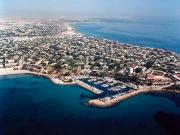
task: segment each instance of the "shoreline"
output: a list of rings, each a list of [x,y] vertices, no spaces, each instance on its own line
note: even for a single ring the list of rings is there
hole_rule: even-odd
[[[21,70],[20,68],[16,67],[16,68],[20,70],[13,70],[13,68],[0,68],[0,76],[3,75],[13,75],[24,74],[28,74],[45,78],[49,80],[53,83],[57,85],[77,85],[97,95],[98,95],[104,92],[103,91],[99,89],[96,88],[96,86],[92,86],[87,83],[80,80],[81,78],[82,77],[77,74],[73,76],[75,77],[71,76],[74,74],[68,76],[70,79],[63,79],[64,75],[58,76],[57,76],[55,72],[42,72],[43,70],[42,69],[44,68],[39,68],[41,69],[35,71],[35,70],[28,68],[26,68],[30,70]],[[156,83],[152,82],[152,86],[147,86],[145,82],[140,85],[141,87],[136,90],[133,87],[131,91],[124,92],[120,92],[114,96],[110,95],[106,97],[95,99],[93,99],[88,102],[90,106],[94,106],[102,108],[109,107],[115,105],[120,102],[129,98],[135,96],[139,94],[151,92],[167,92],[180,93],[179,88],[179,84],[177,90],[176,89],[174,90],[169,87],[164,87],[169,85],[170,83],[171,82],[167,82],[168,85],[165,85],[162,78],[160,78],[162,84],[161,87],[157,81],[158,86],[154,86],[156,85]],[[61,33],[59,33],[59,36],[67,37],[68,41],[69,39],[68,35],[69,37],[70,35],[70,40],[74,38],[73,36],[81,36],[82,34],[77,32],[76,29],[69,23],[64,23],[64,26],[65,30]],[[148,48],[150,47],[145,47],[137,46],[134,44],[127,44],[128,47],[136,47],[139,49],[135,51],[137,51],[140,49],[144,48]],[[158,50],[162,50],[165,52],[160,52],[158,53],[163,53],[162,54],[158,56],[164,57],[169,57],[169,54],[165,55],[162,55],[168,50],[157,48]],[[103,39],[97,42],[102,42],[107,40],[109,41],[113,41],[115,40],[101,38]],[[99,38],[95,36],[91,36],[95,39],[93,39],[94,43],[95,43],[96,38],[98,40]],[[140,50],[140,55],[147,51],[142,49],[142,53]],[[114,41],[117,42],[116,45],[123,44],[118,41]],[[141,58],[139,58],[137,56],[132,58],[139,60]],[[176,62],[175,59],[179,60],[173,55],[174,57],[174,61],[172,58],[172,61]],[[173,66],[178,67],[178,65],[171,63]],[[126,52],[127,53],[132,48],[128,48]],[[180,81],[180,79],[175,79],[174,83],[175,85],[175,81]],[[148,57],[145,57],[144,60],[148,60]],[[168,63],[165,61],[163,61],[163,65],[164,64]],[[86,37],[83,41],[85,44],[86,40]],[[44,63],[41,63],[40,66],[43,66]],[[179,69],[173,68],[172,69],[176,70],[174,72]],[[150,56],[154,56],[153,52]],[[119,57],[115,57],[118,61]],[[120,49],[119,49],[119,51],[124,51]],[[157,55],[158,51],[155,51]],[[168,69],[171,69],[171,65]],[[169,76],[172,77],[173,74]],[[168,70],[164,68],[163,68],[161,69],[163,69]],[[170,88],[171,89],[166,89],[166,88]],[[110,47],[112,47],[113,43]],[[96,49],[92,51],[96,51]],[[75,50],[75,54],[77,50]],[[45,54],[48,52],[44,52]],[[9,66],[7,67],[11,67],[13,66]],[[43,71],[47,71],[49,70],[45,70]],[[157,80],[159,79],[155,79],[153,80]],[[89,35],[84,34],[87,36]],[[170,50],[167,51],[171,52]],[[107,64],[103,64],[106,65],[107,67]],[[40,71],[41,73],[37,72]],[[70,81],[71,78],[72,82]],[[103,43],[99,44],[102,45],[102,44]],[[155,48],[151,48],[154,49],[156,49]],[[116,52],[115,49],[114,52]],[[33,55],[36,56],[36,55],[37,54]],[[92,38],[88,39],[89,40]],[[45,48],[40,48],[43,49]],[[168,65],[170,64],[169,62]],[[177,76],[173,77],[174,78]]]
[[[28,74],[35,76],[43,77],[48,79],[52,82],[57,85],[74,85],[77,84],[73,82],[71,83],[66,83],[59,79],[51,77],[50,75],[44,74],[33,72],[26,70],[14,70],[10,68],[5,68],[7,69],[0,69],[0,76],[13,75]]]
[[[66,83],[59,79],[51,77],[50,75],[44,74],[33,72],[26,70],[14,70],[11,68],[1,69],[0,67],[0,76],[13,75],[29,74],[35,76],[42,77],[48,79],[52,82],[57,85],[77,85],[93,93],[99,95],[97,94],[101,94],[101,90],[100,90],[96,88],[92,87],[89,85],[79,80],[74,81],[76,82],[71,82],[67,83],[66,81]]]
[[[63,36],[69,36],[80,35],[84,35],[81,33],[76,31],[76,29],[69,23],[65,23],[65,24],[67,28],[68,29],[60,34]]]
[[[78,32],[76,28],[70,24],[68,24],[69,26],[67,27],[71,27],[74,31],[74,33],[84,35],[84,36],[98,38],[99,40],[99,38],[103,40],[107,40],[117,42],[122,45],[126,45],[134,47],[144,48],[155,49],[163,50],[163,51],[176,53],[176,54],[180,55],[180,52],[176,50],[173,50],[164,48],[160,48],[154,47],[146,46],[146,44],[141,44],[131,43],[123,42],[119,40],[111,39],[102,37],[98,37],[94,35],[89,35],[86,33],[84,33]],[[78,22],[74,24],[83,23],[81,24],[86,23],[84,24],[93,23],[98,23],[96,22]]]
[[[138,90],[131,92],[127,94],[118,96],[115,98],[104,101],[103,101],[100,99],[93,99],[88,101],[88,105],[91,106],[101,108],[105,108],[113,106],[125,100],[140,94],[155,92],[170,92],[180,94],[180,91],[174,90],[165,90],[165,88],[169,88],[168,87],[173,85],[175,83],[164,86],[145,86],[142,88]],[[43,77],[48,79],[53,83],[57,85],[77,85],[97,95],[101,94],[104,91],[102,91],[87,84],[79,80],[77,80],[74,82],[72,82],[66,83],[59,79],[51,77],[50,75],[33,72],[26,70],[14,70],[11,68],[8,68],[4,69],[0,69],[0,76],[13,75],[29,74],[34,76]]]

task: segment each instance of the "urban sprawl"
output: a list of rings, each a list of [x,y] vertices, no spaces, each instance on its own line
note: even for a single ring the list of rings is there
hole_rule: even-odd
[[[89,101],[89,105],[100,107],[107,107],[116,104],[122,100],[140,93],[143,93],[151,91],[173,91],[180,92],[180,58],[179,54],[161,49],[149,48],[144,48],[127,44],[125,44],[114,41],[103,39],[99,39],[95,37],[89,37],[76,32],[68,23],[74,23],[74,21],[66,20],[47,21],[41,20],[25,21],[19,20],[13,21],[9,20],[1,23],[0,32],[0,69],[25,70],[39,74],[46,75],[62,82],[62,84],[78,84],[100,96],[97,98]]]

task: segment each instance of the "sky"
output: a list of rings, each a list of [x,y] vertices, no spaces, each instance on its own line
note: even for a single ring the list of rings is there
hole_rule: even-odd
[[[171,20],[172,19],[180,19],[180,0],[0,0],[0,16],[7,17],[97,17],[130,18],[156,18],[160,19],[163,18]]]

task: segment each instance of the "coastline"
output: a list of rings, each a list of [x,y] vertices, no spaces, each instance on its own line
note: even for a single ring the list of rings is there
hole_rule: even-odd
[[[164,89],[173,85],[175,83],[164,86],[144,86],[144,87],[140,89],[129,93],[124,95],[121,95],[115,98],[109,100],[103,101],[100,99],[93,99],[88,101],[88,105],[91,106],[101,108],[105,108],[113,106],[121,102],[122,101],[137,95],[145,93],[158,92],[171,92],[175,93],[180,94],[180,91],[166,90]],[[31,75],[43,77],[48,79],[52,82],[57,85],[77,85],[93,93],[98,95],[102,93],[102,91],[87,84],[79,80],[77,80],[74,82],[72,82],[66,83],[59,79],[51,77],[50,75],[33,72],[26,70],[14,70],[11,68],[1,69],[0,67],[0,76],[13,75],[25,74],[29,74]]]
[[[62,35],[65,36],[75,36],[73,35],[85,36],[90,37],[88,36],[104,40],[117,42],[122,45],[126,45],[134,47],[144,48],[155,49],[167,51],[179,54],[180,56],[180,52],[177,51],[177,52],[174,50],[170,50],[163,48],[159,48],[147,46],[143,46],[139,44],[134,43],[130,43],[124,42],[118,40],[101,37],[98,37],[93,35],[89,35],[86,33],[82,33],[76,30],[78,29],[75,27],[70,23],[66,23],[67,31],[63,32]],[[82,23],[86,23],[84,24],[89,23],[93,23],[91,22],[80,22]]]
[[[168,92],[179,93],[180,95],[180,91],[176,90],[163,90],[165,89],[161,86],[156,87],[156,86],[151,87],[151,86],[144,86],[138,90],[134,91],[129,92],[131,93],[127,93],[124,95],[120,95],[114,98],[110,97],[106,97],[109,99],[104,101],[102,100],[104,99],[93,99],[88,101],[88,105],[91,106],[102,108],[104,108],[116,105],[117,104],[122,101],[139,94],[154,92]],[[31,75],[43,77],[48,79],[52,82],[57,85],[77,85],[97,95],[101,94],[103,91],[94,87],[83,82],[78,79],[72,82],[64,82],[61,80],[57,78],[55,78],[51,75],[34,72],[33,72],[26,70],[13,70],[13,68],[9,68],[3,69],[0,68],[0,76],[6,75],[10,75],[27,74],[31,74]],[[75,28],[68,23],[65,23],[67,29],[66,31],[61,33],[62,36],[72,36],[77,35],[81,36],[84,35],[84,34],[77,32]],[[142,47],[138,46],[138,47],[143,48],[148,48],[146,47]],[[123,44],[118,41],[117,41],[118,43]],[[127,45],[134,46],[130,44],[129,44]],[[110,40],[108,39],[103,39],[106,40]],[[166,87],[167,89],[167,86]]]
[[[13,75],[26,74],[30,74],[31,75],[43,77],[48,79],[55,84],[60,85],[72,85],[77,84],[73,82],[71,83],[66,83],[59,79],[54,78],[49,75],[45,74],[44,74],[33,72],[26,70],[14,70],[11,68],[8,68],[4,69],[0,69],[0,76]]]
[[[67,28],[68,29],[60,34],[63,36],[69,36],[80,35],[84,35],[81,33],[77,32],[75,28],[74,27],[73,28],[71,24],[67,23],[65,23],[65,24]]]
[[[79,80],[77,80],[74,82],[66,82],[66,83],[59,79],[51,77],[50,75],[44,74],[33,72],[26,70],[14,70],[11,68],[1,69],[0,67],[0,76],[13,75],[28,74],[35,76],[38,76],[43,77],[48,79],[52,82],[57,85],[78,85],[95,94],[100,94],[101,92],[102,91],[98,89],[90,86],[91,85],[86,84],[83,82]]]
[[[158,49],[161,50],[173,52],[179,54],[180,54],[180,53],[179,49],[165,48],[161,47],[157,47],[153,45],[151,45],[148,43],[141,43],[137,42],[137,43],[129,41],[124,41],[121,39],[109,38],[99,35],[101,36],[98,36],[95,34],[94,33],[89,35],[87,32],[80,32],[80,34],[87,36],[94,37],[99,39],[99,38],[104,40],[108,40],[112,41],[117,42],[120,44],[124,45],[135,46],[142,48]],[[96,24],[100,22],[96,21],[90,22],[92,21],[88,22],[78,22],[74,24]],[[75,28],[75,32],[77,32],[77,28],[74,26],[73,27],[70,23],[70,25],[74,30]]]
[[[99,95],[97,94],[101,94],[102,91],[96,88],[89,86],[91,85],[86,84],[83,82],[79,80],[77,80],[73,82],[66,82],[66,83],[59,79],[51,77],[50,75],[44,74],[33,72],[26,70],[14,70],[11,68],[1,69],[0,67],[0,76],[13,75],[28,74],[35,76],[43,77],[48,79],[52,82],[57,85],[77,85],[93,93]]]

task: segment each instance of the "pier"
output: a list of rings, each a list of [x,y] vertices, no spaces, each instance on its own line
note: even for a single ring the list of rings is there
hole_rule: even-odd
[[[93,92],[95,94],[101,94],[103,91],[89,85],[79,80],[77,80],[76,83],[77,84],[82,87],[90,91],[91,92]]]

